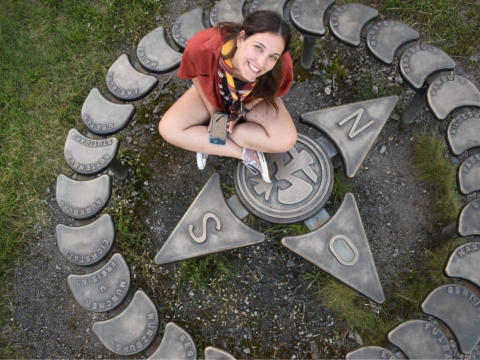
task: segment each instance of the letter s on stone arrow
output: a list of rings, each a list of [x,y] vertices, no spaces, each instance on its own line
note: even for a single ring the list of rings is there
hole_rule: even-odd
[[[212,218],[215,221],[216,225],[216,229],[218,232],[221,228],[221,224],[220,220],[215,214],[211,213],[208,213],[204,215],[202,223],[203,227],[203,232],[201,237],[198,237],[194,234],[193,229],[194,231],[194,227],[193,225],[189,225],[189,232],[191,239],[197,243],[202,243],[206,240],[207,234],[207,229],[206,227],[208,219]]]

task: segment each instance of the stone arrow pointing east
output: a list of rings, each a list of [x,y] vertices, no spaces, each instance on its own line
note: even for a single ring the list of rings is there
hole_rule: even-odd
[[[390,96],[377,99],[309,112],[300,116],[300,122],[313,127],[328,137],[336,146],[342,158],[346,176],[350,178],[354,177],[385,124],[389,118],[398,101],[398,96]]]
[[[286,247],[312,263],[360,293],[378,303],[383,303],[385,299],[383,291],[377,272],[354,197],[351,193],[347,193],[340,207],[334,216],[324,225],[315,231],[299,236],[282,238],[282,244]]]
[[[214,173],[180,221],[154,259],[156,264],[164,264],[193,258],[264,242],[265,235],[250,228],[237,218],[230,209],[223,195],[219,173]]]

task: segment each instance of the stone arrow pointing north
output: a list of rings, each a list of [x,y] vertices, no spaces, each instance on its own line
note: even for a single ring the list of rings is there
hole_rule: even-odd
[[[389,118],[399,99],[396,95],[377,99],[309,112],[300,116],[300,122],[313,127],[328,137],[336,146],[342,158],[346,176],[350,178],[354,177],[385,124]]]
[[[312,263],[360,293],[378,303],[383,303],[385,299],[383,291],[373,259],[354,197],[351,193],[347,193],[340,207],[333,217],[324,225],[315,231],[299,236],[282,238],[282,244],[286,247]]]
[[[180,221],[154,259],[156,264],[164,264],[193,258],[264,242],[265,235],[250,228],[237,218],[230,209],[223,195],[219,173],[214,173]]]

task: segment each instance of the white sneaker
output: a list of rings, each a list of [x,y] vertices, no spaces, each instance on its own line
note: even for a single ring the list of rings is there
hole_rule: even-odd
[[[205,153],[197,152],[196,159],[197,157],[197,165],[200,170],[202,170],[204,169],[206,165],[206,161],[207,161],[209,155]]]
[[[270,180],[269,173],[267,163],[263,152],[257,151],[252,150],[244,148],[242,155],[242,161],[249,170],[255,175],[261,174],[263,180],[267,183],[271,183],[271,178]]]

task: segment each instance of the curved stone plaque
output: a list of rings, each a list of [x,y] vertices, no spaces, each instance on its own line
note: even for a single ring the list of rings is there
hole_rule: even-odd
[[[161,359],[168,360],[172,359],[185,360],[192,360],[197,359],[197,353],[194,341],[190,335],[182,328],[176,324],[171,322],[166,324],[165,332],[160,345],[156,351],[148,358],[154,360]]]
[[[378,17],[378,11],[371,7],[359,4],[349,3],[337,7],[331,15],[329,20],[331,32],[338,40],[350,45],[357,47],[361,44],[361,33],[363,28],[370,22],[374,20]]]
[[[72,218],[79,220],[86,220],[94,217],[102,211],[108,203],[111,195],[111,188],[112,182],[111,177],[107,175],[103,175],[93,180],[85,181],[78,181],[71,179],[61,173],[57,178],[56,193],[56,200],[63,213]]]
[[[480,199],[476,199],[466,204],[461,210],[458,217],[457,232],[462,236],[480,235]]]
[[[116,157],[119,147],[119,143],[118,139],[112,137],[110,138],[98,140],[88,138],[84,136],[76,129],[70,129],[64,149],[64,154],[65,160],[72,170],[79,174],[86,175],[95,175],[105,171]]]
[[[428,44],[416,44],[408,48],[402,55],[400,59],[400,73],[407,83],[412,87],[419,90],[423,85],[428,77],[432,74],[439,71],[445,71],[454,69],[456,64],[445,52],[438,48]]]
[[[158,83],[158,79],[153,76],[143,74],[134,69],[129,60],[127,55],[123,53],[115,62],[108,71],[106,79],[106,83],[109,90],[115,97],[123,101],[134,101],[142,98],[148,95]]]
[[[111,351],[120,355],[128,355],[140,353],[146,349],[155,338],[158,328],[158,312],[152,300],[142,290],[138,290],[135,294],[134,298],[127,308],[120,314],[114,318],[107,320],[97,322],[93,324],[93,329],[95,333],[104,345]]]
[[[243,10],[246,4],[246,0],[222,0],[216,3],[210,14],[210,22],[212,26],[216,26],[220,22],[235,22],[239,23],[243,22]]]
[[[57,243],[60,250],[67,260],[76,265],[87,267],[96,264],[104,259],[110,253],[115,241],[115,228],[112,216],[105,214],[93,223],[88,225],[77,227],[71,227],[60,224],[56,226]]]
[[[229,353],[221,349],[214,347],[210,346],[205,349],[205,360],[235,360],[235,357],[234,357]]]
[[[323,148],[315,142],[303,135],[299,134],[296,145],[287,152],[280,154],[265,154],[267,162],[275,165],[276,171],[271,173],[272,183],[265,183],[261,177],[253,174],[239,161],[235,164],[234,177],[237,194],[243,205],[252,213],[268,221],[276,223],[295,223],[308,219],[320,211],[330,196],[333,184],[333,169],[330,159]]]
[[[334,4],[335,0],[296,0],[291,7],[290,12],[291,22],[301,33],[313,36],[325,36],[325,31],[324,20],[325,14],[330,7]]]
[[[77,302],[85,309],[94,312],[107,312],[112,310],[121,305],[128,293],[130,286],[130,272],[127,264],[122,255],[117,253],[100,269],[92,273],[81,275],[70,275],[68,278],[68,283],[73,294]]]
[[[205,26],[203,22],[203,16],[204,12],[203,8],[196,8],[192,10],[181,15],[175,22],[173,26],[172,32],[174,41],[180,48],[184,49],[186,45],[188,40],[192,38],[197,32],[201,30],[205,30]]]
[[[448,339],[442,331],[432,323],[422,320],[409,320],[398,325],[388,333],[388,340],[397,347],[410,359],[452,359],[452,352]]]
[[[354,350],[346,354],[346,360],[376,360],[376,359],[380,360],[384,359],[393,360],[399,359],[393,353],[386,349],[378,346],[366,346]]]
[[[463,286],[450,284],[441,286],[433,290],[426,298],[421,305],[421,310],[425,313],[436,317],[444,322],[451,330],[459,346],[460,350],[463,354],[470,354],[480,340],[480,319],[478,315],[480,308],[480,299],[470,290]]]
[[[350,178],[354,177],[372,146],[383,128],[398,101],[398,96],[392,96],[361,102],[305,113],[300,116],[300,122],[315,128],[329,138],[336,146],[343,161],[346,176]]]
[[[463,244],[454,249],[450,255],[445,266],[445,274],[449,277],[454,277],[464,279],[472,282],[480,288],[480,242],[471,242],[469,243]]]
[[[261,10],[268,10],[276,12],[280,15],[285,19],[284,14],[284,10],[286,6],[286,3],[290,0],[253,0],[253,2],[251,3],[249,11],[250,13]]]
[[[457,178],[459,186],[459,190],[462,194],[467,195],[473,192],[480,190],[480,152],[469,157],[462,162],[458,169]]]
[[[168,45],[165,31],[163,27],[158,27],[146,35],[140,42],[137,48],[137,57],[142,67],[151,72],[160,73],[168,72],[174,70],[179,67],[182,58],[182,54],[174,50]]]
[[[442,120],[446,118],[451,111],[461,107],[480,107],[480,92],[468,79],[455,75],[446,75],[438,78],[429,86],[427,94],[427,102],[431,110],[438,119]]]
[[[403,45],[416,40],[419,38],[419,33],[415,30],[404,24],[393,20],[384,20],[374,25],[368,32],[366,41],[367,43],[367,47],[376,58],[389,66],[393,62],[395,54],[398,48]]]
[[[324,225],[318,229],[305,235],[282,238],[282,244],[286,247],[367,297],[378,303],[383,303],[385,299],[383,291],[377,272],[354,197],[351,193],[347,193],[341,205],[333,217]],[[337,241],[336,247],[331,245]]]
[[[234,215],[223,196],[219,173],[214,173],[192,204],[155,257],[155,264],[164,264],[193,258],[264,242],[265,235],[250,228]]]
[[[102,136],[114,135],[124,129],[130,122],[135,114],[136,110],[132,104],[115,104],[105,99],[97,88],[93,88],[90,92],[82,107],[81,113],[83,122],[90,132]]]
[[[480,111],[469,111],[456,116],[450,121],[446,134],[447,142],[452,152],[456,155],[460,155],[465,151],[476,147],[480,147]]]

